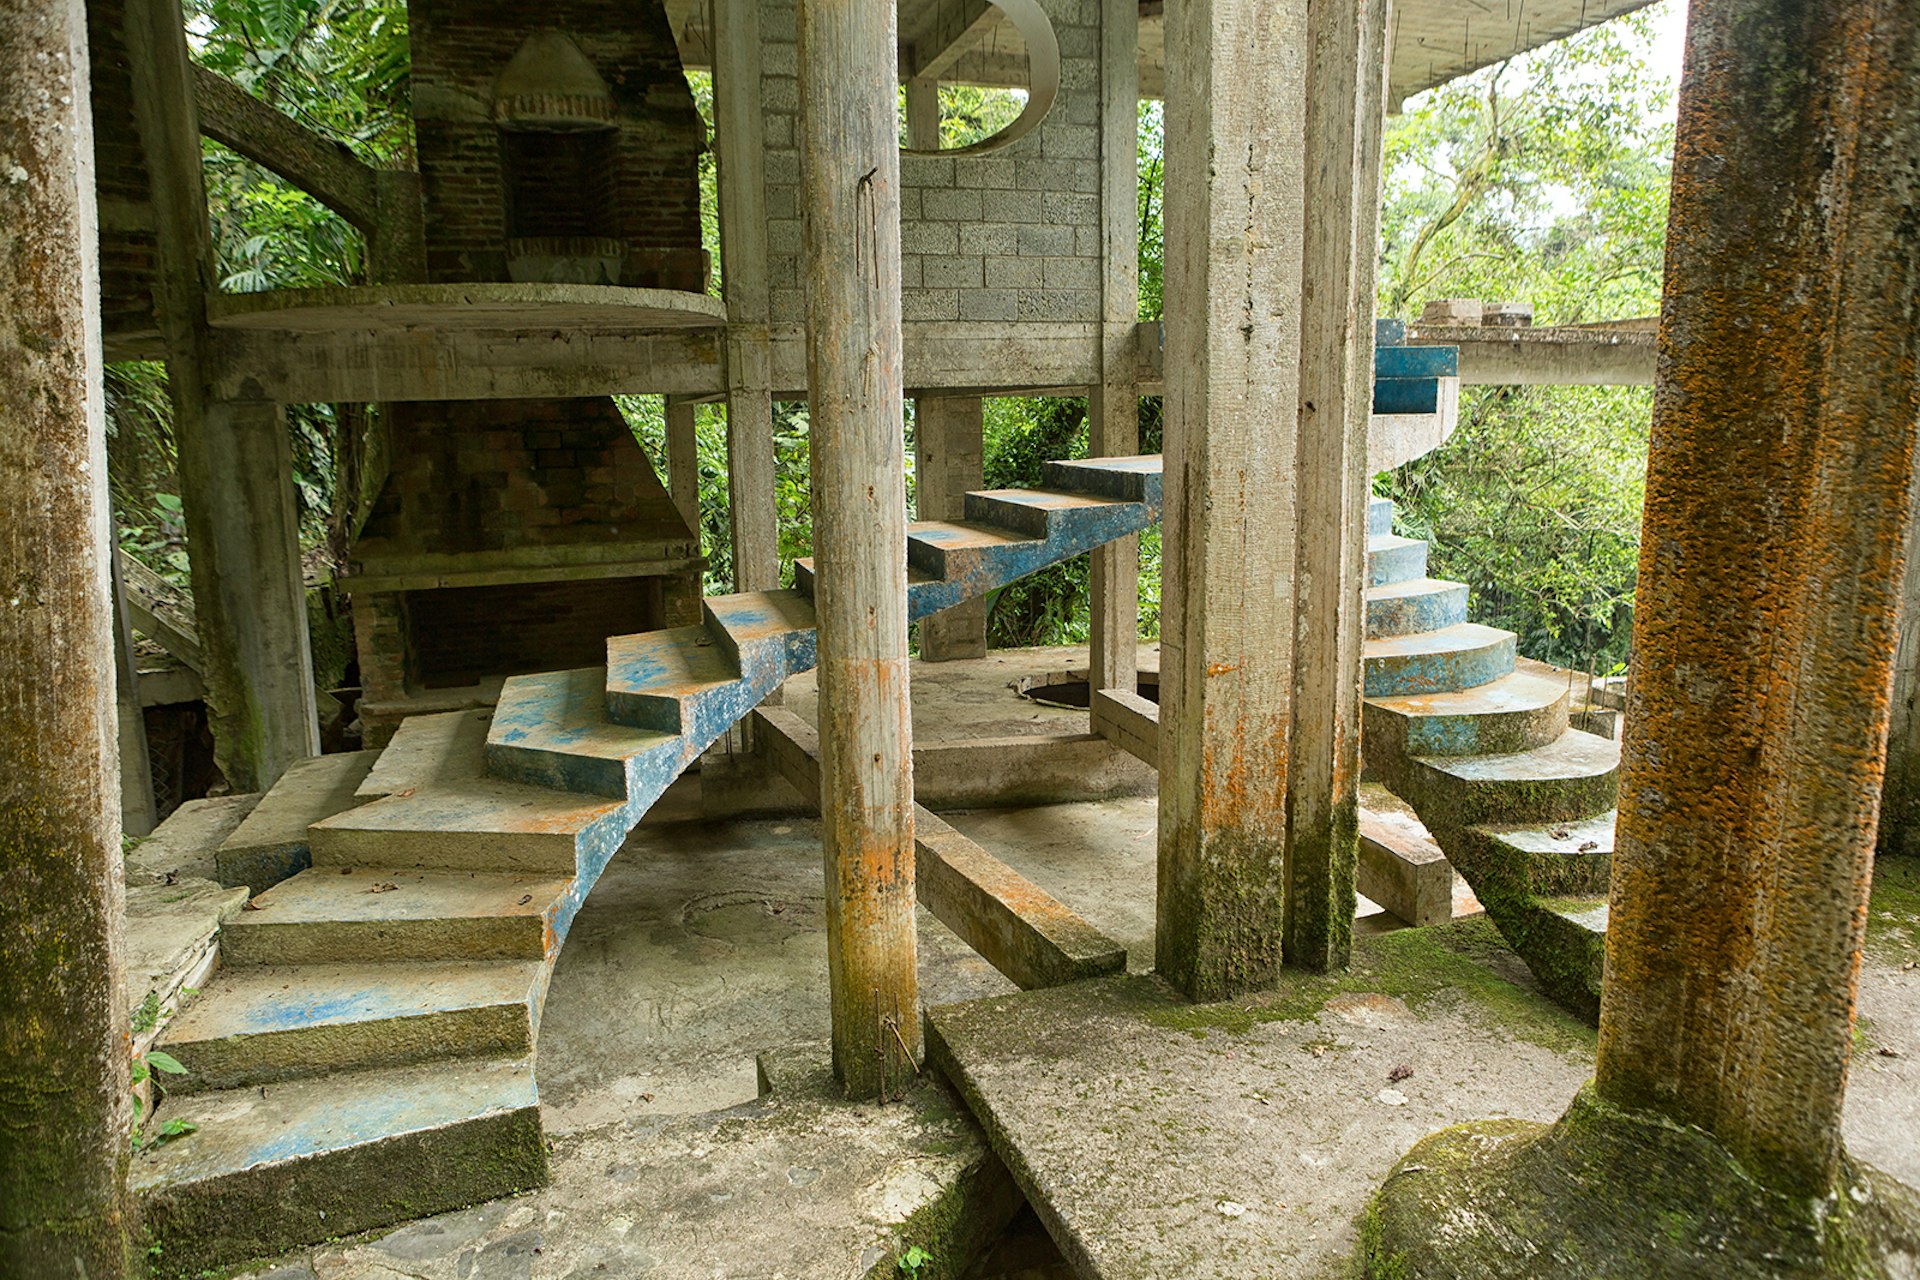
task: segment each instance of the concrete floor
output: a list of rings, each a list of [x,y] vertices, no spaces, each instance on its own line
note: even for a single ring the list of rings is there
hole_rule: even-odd
[[[779,819],[643,826],[611,865],[577,920],[553,978],[540,1041],[539,1078],[555,1178],[547,1190],[312,1251],[257,1274],[280,1280],[480,1280],[625,1276],[850,1276],[884,1258],[900,1227],[984,1158],[984,1136],[938,1085],[905,1107],[849,1107],[806,1087],[756,1101],[756,1054],[824,1041],[828,1023],[818,830],[811,820]],[[1128,1058],[1075,1059],[1075,1051],[1132,1037],[1105,1011],[1071,1008],[1099,995],[1013,997],[1058,1010],[1037,1034],[1062,1069],[1021,1083],[1037,1108],[1092,1105],[1103,1124],[1120,1098],[1175,1097],[1232,1110],[1231,1124],[1162,1153],[1149,1142],[1086,1155],[1084,1170],[1144,1207],[1173,1205],[1208,1226],[1259,1227],[1265,1257],[1289,1275],[1334,1268],[1352,1247],[1354,1214],[1401,1151],[1434,1126],[1488,1114],[1552,1117],[1591,1071],[1591,1037],[1526,988],[1524,969],[1493,945],[1461,961],[1490,978],[1453,989],[1442,976],[1420,997],[1352,990],[1307,1017],[1199,1036],[1160,1027],[1152,1047]],[[947,816],[950,822],[1128,947],[1131,977],[1074,991],[1144,983],[1151,964],[1156,803],[1148,796]],[[1850,1149],[1899,1177],[1920,1184],[1920,905],[1915,892],[1876,912],[1875,939],[1861,985],[1862,1039],[1846,1116]],[[1004,687],[1016,675],[1071,665],[1030,651],[1013,661],[928,668],[951,686],[928,733],[1072,732],[1085,714],[1034,707]],[[922,911],[921,997],[930,1006],[1012,994],[1008,982]],[[1242,1149],[1272,1153],[1277,1181],[1257,1194],[1164,1184],[1181,1151],[1215,1151],[1251,1169]],[[1382,1100],[1390,1067],[1413,1066],[1397,1104]],[[825,1058],[816,1047],[786,1055],[818,1076]],[[1109,1238],[1123,1255],[1142,1239],[1123,1221]],[[1373,917],[1361,932],[1381,934],[1391,918]],[[936,683],[915,667],[916,691]]]

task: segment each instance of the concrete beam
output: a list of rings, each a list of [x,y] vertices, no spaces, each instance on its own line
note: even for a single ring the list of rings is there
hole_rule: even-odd
[[[1414,324],[1408,327],[1408,345],[1458,346],[1460,381],[1470,385],[1653,385],[1656,356],[1654,329],[1574,326],[1527,328]]]
[[[362,232],[371,233],[379,227],[380,213],[375,169],[359,160],[345,145],[307,128],[218,74],[196,65],[192,73],[200,132],[281,177],[312,196]]]

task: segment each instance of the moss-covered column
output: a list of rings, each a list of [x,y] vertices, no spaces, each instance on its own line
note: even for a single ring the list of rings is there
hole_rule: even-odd
[[[114,672],[94,181],[84,13],[80,0],[0,0],[0,754],[0,1075],[7,1113],[0,1123],[0,1275],[117,1277],[129,1274],[130,1204],[124,1181],[128,1155],[128,1029],[119,938],[123,913],[114,695]]]
[[[798,9],[800,120],[816,587],[821,788],[834,1069],[851,1098],[883,1097],[918,1069],[921,1023],[917,1000],[912,773],[908,692],[899,190],[895,7],[891,0],[801,0]]]
[[[1910,0],[1696,0],[1679,122],[1640,574],[1597,1079],[1600,1096],[1622,1106],[1653,1109],[1716,1134],[1762,1180],[1813,1195],[1833,1184],[1883,759],[1920,390],[1920,10]]]
[[[1525,1276],[1548,1257],[1566,1274],[1727,1276],[1882,1275],[1920,1249],[1920,1208],[1912,1191],[1846,1158],[1840,1128],[1879,798],[1920,400],[1920,9],[1910,0],[1693,0],[1677,137],[1667,265],[1595,1083],[1552,1128],[1494,1122],[1439,1134],[1414,1147],[1375,1203],[1369,1252],[1377,1274]]]

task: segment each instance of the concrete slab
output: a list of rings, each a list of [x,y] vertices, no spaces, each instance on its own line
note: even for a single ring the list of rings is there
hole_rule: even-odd
[[[128,885],[164,882],[168,877],[217,879],[214,852],[242,823],[263,798],[262,792],[187,800],[147,837],[136,842],[125,859]]]
[[[217,943],[222,925],[242,910],[248,896],[244,889],[225,889],[208,879],[178,878],[172,884],[129,884],[126,897],[126,990],[136,1052],[143,1051],[164,1029],[168,1019],[188,997],[185,990],[202,985],[217,963]]]
[[[214,858],[221,884],[247,886],[256,894],[299,872],[311,863],[308,829],[314,824],[357,805],[356,791],[380,754],[377,750],[310,757],[291,766],[217,850]]]

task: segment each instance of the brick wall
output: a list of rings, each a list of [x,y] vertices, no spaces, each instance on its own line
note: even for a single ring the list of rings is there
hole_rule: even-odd
[[[124,4],[119,0],[90,0],[87,6],[91,103],[94,119],[94,146],[99,210],[102,329],[108,335],[152,330],[156,324],[152,295],[155,276],[157,247],[152,222],[149,181],[133,110],[131,78],[123,32]]]
[[[1092,322],[1100,318],[1100,280],[1098,0],[1042,0],[1060,45],[1062,84],[1049,114],[1037,129],[1003,149],[979,156],[905,156],[901,157],[903,313],[905,321]],[[798,60],[792,0],[762,0],[762,108],[765,116],[771,300],[774,321],[804,320],[804,297],[800,287],[802,223],[798,200],[800,162],[797,148]]]

